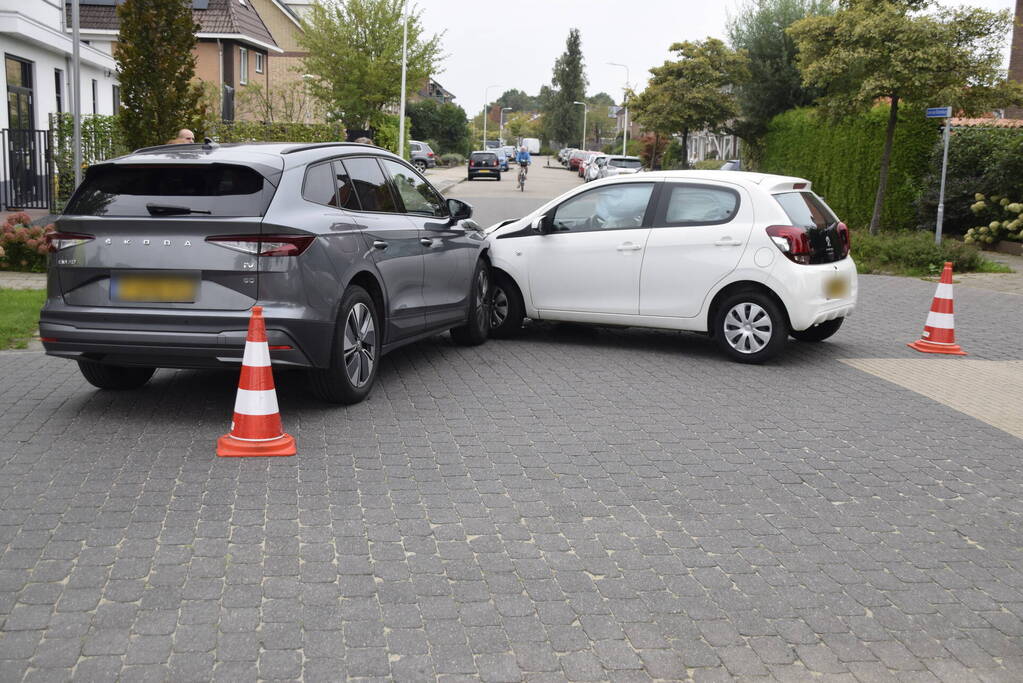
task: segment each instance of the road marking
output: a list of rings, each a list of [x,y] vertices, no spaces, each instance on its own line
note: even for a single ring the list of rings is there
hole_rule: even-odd
[[[957,358],[883,359],[840,359],[843,363],[913,391],[1004,431],[1023,440],[1023,360],[993,361]]]

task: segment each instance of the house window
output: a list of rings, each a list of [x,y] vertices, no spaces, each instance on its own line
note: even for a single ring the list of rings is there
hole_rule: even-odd
[[[98,114],[98,81],[95,79],[91,79],[92,105],[92,112],[94,115]]]
[[[248,50],[245,48],[239,48],[239,83],[243,85],[248,84]]]
[[[56,110],[59,114],[64,112],[63,99],[63,71],[60,69],[55,69],[54,72],[55,96]]]
[[[121,107],[120,93],[120,89],[118,85],[112,85],[112,102],[113,106],[112,113],[117,114]]]
[[[255,55],[255,72],[259,74],[264,73],[264,62],[265,56],[261,53],[256,52]]]

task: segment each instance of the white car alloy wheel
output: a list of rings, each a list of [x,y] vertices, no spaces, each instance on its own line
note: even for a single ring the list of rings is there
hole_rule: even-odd
[[[354,387],[360,388],[366,385],[372,377],[376,350],[376,332],[372,316],[367,305],[359,302],[352,307],[347,318],[344,332],[343,343],[344,362],[349,379]]]
[[[732,307],[725,316],[724,325],[724,333],[727,343],[734,349],[740,353],[747,354],[754,354],[762,351],[770,342],[773,331],[772,319],[763,308],[755,303],[744,302]]]

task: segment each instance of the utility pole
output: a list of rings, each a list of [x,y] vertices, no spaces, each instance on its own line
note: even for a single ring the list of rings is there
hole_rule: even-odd
[[[622,156],[627,156],[628,124],[628,107],[627,98],[630,87],[630,74],[628,66],[620,63],[608,62],[607,64],[621,67],[626,70],[626,80],[623,99],[624,113],[623,144]]]
[[[75,186],[80,185],[82,178],[81,113],[81,91],[80,56],[80,9],[79,0],[72,0],[72,31],[73,43],[72,66],[73,96],[72,104],[73,128],[73,158]]]
[[[582,138],[580,150],[586,151],[585,143],[586,141],[586,121],[588,108],[585,102],[578,101],[574,101],[573,104],[583,106],[584,115],[583,119]]]
[[[408,17],[409,1],[405,0],[403,10],[403,37],[402,54],[401,77],[401,87],[399,111],[399,132],[397,150],[398,157],[404,158],[405,113],[406,107],[407,52],[408,26]]]

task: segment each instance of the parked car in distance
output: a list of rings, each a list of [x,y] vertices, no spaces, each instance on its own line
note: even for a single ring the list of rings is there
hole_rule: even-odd
[[[501,175],[501,164],[496,150],[479,150],[471,153],[468,162],[468,174],[467,179],[470,181],[478,177],[493,177],[500,181]]]
[[[432,168],[436,166],[436,155],[428,143],[415,141],[410,141],[410,157],[412,162],[420,171],[424,171],[428,168]]]
[[[47,297],[38,326],[46,354],[76,360],[86,381],[102,389],[134,389],[148,382],[156,368],[227,368],[241,365],[251,307],[263,306],[272,366],[306,369],[313,393],[325,401],[348,404],[363,400],[373,387],[384,353],[448,329],[457,343],[478,345],[486,339],[487,326],[481,297],[489,290],[489,267],[483,251],[483,234],[471,220],[472,207],[456,199],[445,199],[408,163],[382,148],[350,143],[166,144],[91,165],[48,239],[50,250]]]
[[[532,155],[537,155],[540,153],[541,143],[539,138],[522,138],[521,143],[519,144],[526,146],[528,152]]]
[[[487,238],[493,273],[491,337],[509,337],[519,332],[524,318],[707,332],[727,356],[739,362],[754,363],[768,360],[781,351],[790,335],[800,341],[819,342],[833,335],[856,306],[857,274],[850,252],[850,232],[812,188],[809,181],[799,178],[741,172],[722,174],[716,170],[659,172],[620,176],[577,187],[522,218],[490,229]]]
[[[601,169],[607,164],[608,155],[604,154],[599,154],[592,157],[586,165],[584,171],[584,180],[588,182],[599,179]]]
[[[516,148],[513,146],[505,145],[502,149],[506,157],[509,162],[515,158],[516,152]]]
[[[642,162],[639,157],[631,156],[618,156],[610,155],[600,175],[601,178],[632,174],[642,172],[643,168]]]
[[[589,152],[582,157],[577,167],[577,175],[583,179],[585,176],[586,167],[600,154],[593,152]]]
[[[502,141],[497,139],[491,139],[485,141],[485,148],[490,150],[494,150],[499,149],[502,145]]]
[[[562,148],[558,154],[558,159],[561,164],[567,166],[569,157],[574,150],[575,152],[574,148]]]
[[[501,171],[506,173],[509,169],[509,159],[506,154],[503,147],[493,150],[495,152],[499,165]]]
[[[574,149],[568,156],[568,167],[570,170],[578,172],[578,167],[589,153],[587,150]]]

